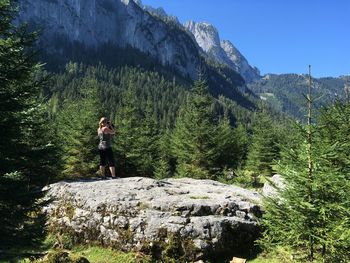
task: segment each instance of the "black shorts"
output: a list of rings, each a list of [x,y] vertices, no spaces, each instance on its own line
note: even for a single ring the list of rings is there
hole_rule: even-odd
[[[106,166],[108,160],[109,165],[110,167],[114,167],[115,166],[113,153],[112,148],[108,148],[104,150],[99,150],[100,158],[100,166]]]

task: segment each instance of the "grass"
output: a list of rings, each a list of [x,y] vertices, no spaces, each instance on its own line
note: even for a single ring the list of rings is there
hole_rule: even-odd
[[[73,256],[82,256],[86,258],[91,262],[98,263],[136,263],[134,262],[146,263],[151,262],[148,257],[141,254],[133,253],[126,253],[110,249],[111,248],[103,248],[95,246],[90,247],[82,246],[77,246],[71,251]]]
[[[149,263],[153,262],[150,257],[142,254],[136,253],[131,252],[127,253],[111,249],[112,248],[106,248],[95,246],[75,246],[70,252],[70,257],[73,258],[84,257],[92,263]],[[290,257],[290,254],[285,251],[280,250],[275,253],[267,254],[260,254],[256,259],[246,261],[249,263],[291,263],[293,262]],[[12,261],[4,260],[5,261],[0,260],[0,263],[17,262],[25,263],[34,262],[27,259],[22,259],[18,258]],[[222,260],[220,261],[208,261],[208,263],[229,263],[231,260]],[[33,261],[38,263],[43,261]],[[33,252],[32,250],[27,252]]]
[[[68,248],[66,243],[64,247],[69,253],[69,257],[72,259],[76,259],[80,257],[84,257],[92,263],[150,263],[156,261],[152,261],[151,257],[140,253],[130,252],[128,253],[115,250],[111,248],[106,248],[94,245],[89,246],[85,245],[79,245]],[[17,263],[42,262],[48,262],[46,261],[33,261],[29,260],[29,256],[39,255],[44,252],[56,252],[60,250],[52,250],[53,245],[57,240],[53,235],[49,235],[40,247],[32,248],[12,249],[12,251],[5,251],[9,253],[9,257],[4,257],[4,255],[0,255],[0,263],[11,262]],[[291,254],[288,250],[281,248],[276,248],[276,251],[268,254],[264,253],[259,254],[257,258],[248,260],[247,263],[290,263],[294,261],[291,258]],[[216,259],[215,261],[205,261],[208,263],[229,263],[231,259],[224,259],[220,260]],[[203,197],[197,197],[194,199],[203,199]]]
[[[89,247],[87,246],[77,246],[72,249],[69,254],[69,257],[73,259],[75,258],[84,257],[90,261],[88,262],[95,263],[151,263],[151,259],[147,256],[141,254],[129,252],[129,253],[113,250],[109,248],[105,248],[94,246]],[[21,258],[12,258],[10,261],[5,259],[0,261],[0,263],[16,262],[17,263],[27,263],[31,262],[35,263],[44,262],[48,262],[39,260],[35,261],[32,261],[28,258]]]
[[[250,263],[289,263],[296,262],[291,259],[291,252],[286,249],[281,247],[277,247],[275,251],[267,254],[266,253],[262,253],[255,259],[247,261]]]

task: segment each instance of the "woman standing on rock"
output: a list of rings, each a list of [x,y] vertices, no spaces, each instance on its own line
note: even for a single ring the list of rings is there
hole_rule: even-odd
[[[100,173],[103,179],[104,177],[105,179],[105,167],[107,163],[107,159],[108,161],[110,170],[112,178],[116,178],[114,158],[112,148],[112,137],[115,133],[115,130],[113,124],[112,124],[108,121],[106,117],[102,117],[99,123],[99,127],[97,131],[99,139],[99,144],[98,146],[100,158]]]

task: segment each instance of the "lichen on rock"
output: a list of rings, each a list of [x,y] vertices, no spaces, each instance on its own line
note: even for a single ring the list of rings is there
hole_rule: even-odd
[[[55,200],[44,208],[49,217],[50,228],[59,232],[68,232],[78,243],[98,243],[127,251],[140,251],[147,252],[158,258],[177,257],[186,260],[191,260],[232,253],[238,253],[243,254],[251,249],[259,232],[259,226],[257,220],[261,215],[260,203],[262,198],[255,192],[209,180],[198,180],[186,178],[178,179],[167,179],[159,181],[148,178],[135,177],[115,180],[96,180],[73,182],[62,182],[50,185],[48,189],[47,197]]]

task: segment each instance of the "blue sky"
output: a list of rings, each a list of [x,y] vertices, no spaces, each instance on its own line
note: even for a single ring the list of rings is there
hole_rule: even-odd
[[[228,39],[235,45],[248,60],[250,64],[258,67],[262,74],[271,73],[307,73],[309,64],[312,65],[313,76],[318,77],[346,75],[350,74],[350,0],[142,0],[143,4],[155,7],[163,7],[167,13],[178,17],[182,23],[189,20],[210,22],[218,29],[221,39]]]

